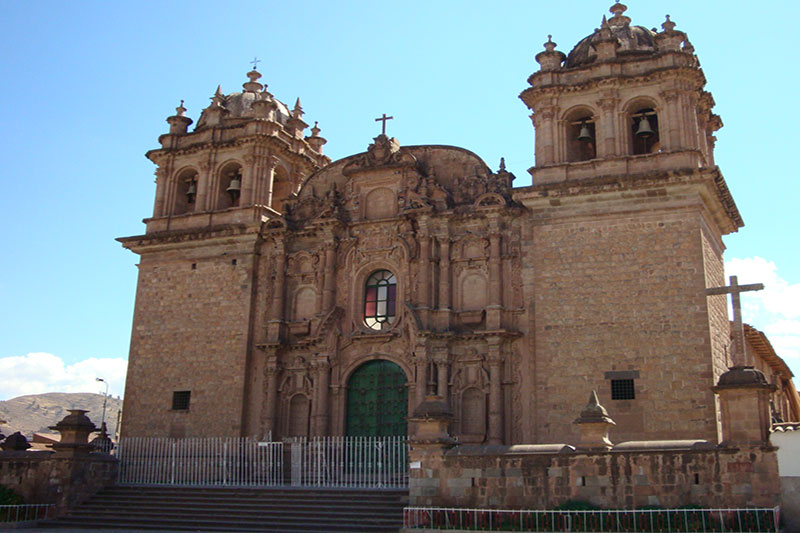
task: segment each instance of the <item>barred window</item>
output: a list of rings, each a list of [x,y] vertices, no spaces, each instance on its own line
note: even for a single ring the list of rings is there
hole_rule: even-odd
[[[188,410],[189,408],[191,391],[173,391],[172,410]]]
[[[364,303],[364,320],[366,325],[371,329],[379,331],[383,329],[385,324],[391,324],[394,320],[396,308],[396,289],[397,285],[395,276],[389,270],[380,270],[372,274],[366,282]]]
[[[634,379],[611,379],[611,396],[612,400],[631,400],[635,399]]]

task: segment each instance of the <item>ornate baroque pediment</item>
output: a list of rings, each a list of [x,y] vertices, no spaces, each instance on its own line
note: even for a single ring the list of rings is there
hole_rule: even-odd
[[[351,175],[358,172],[388,167],[412,167],[416,165],[417,161],[413,155],[401,149],[399,142],[394,138],[390,138],[382,134],[375,138],[373,143],[369,145],[368,150],[351,161],[343,168],[342,173],[345,175]]]

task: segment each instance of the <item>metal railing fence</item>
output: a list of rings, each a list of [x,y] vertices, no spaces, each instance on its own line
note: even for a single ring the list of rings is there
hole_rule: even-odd
[[[407,507],[404,511],[404,528],[409,529],[498,531],[575,532],[655,533],[678,532],[719,532],[732,533],[755,532],[778,532],[780,508],[724,509],[606,510],[586,511],[558,510],[502,510],[420,507]]]
[[[295,439],[291,441],[291,484],[295,486],[313,486],[326,487],[339,486],[369,488],[403,488],[408,486],[408,445],[404,436],[388,436],[386,437],[314,437],[310,439]]]
[[[328,487],[403,488],[408,486],[408,445],[404,436],[390,437],[321,437],[288,439],[284,442],[267,442],[244,438],[191,438],[183,439],[130,437],[121,440],[116,451],[119,462],[119,484],[210,486],[275,486],[282,485]]]
[[[17,505],[0,505],[0,524],[14,523],[19,522],[29,522],[48,519],[55,517],[55,505],[51,504],[21,504]]]
[[[207,485],[264,486],[279,485],[283,483],[283,442],[265,442],[247,438],[188,438],[184,439],[129,437],[121,440],[116,451],[119,462],[119,483],[124,484],[186,485],[203,486]]]

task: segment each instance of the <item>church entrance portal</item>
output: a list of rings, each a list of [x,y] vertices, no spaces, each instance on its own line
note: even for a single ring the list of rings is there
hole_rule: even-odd
[[[407,381],[404,371],[395,363],[385,360],[375,360],[366,363],[357,368],[349,378],[347,391],[346,432],[347,436],[395,436],[408,434],[406,421],[408,404],[408,394]]]

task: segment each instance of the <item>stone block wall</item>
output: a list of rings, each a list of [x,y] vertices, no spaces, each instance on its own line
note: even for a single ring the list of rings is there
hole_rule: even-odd
[[[525,509],[551,509],[569,500],[587,501],[602,508],[631,509],[652,506],[671,508],[693,505],[711,508],[775,507],[781,499],[775,448],[719,448],[704,442],[659,447],[655,443],[623,444],[610,452],[581,453],[566,445],[522,446],[460,446],[438,453],[411,447],[410,506]]]
[[[527,391],[535,405],[531,433],[522,442],[575,442],[578,429],[571,424],[574,412],[563,407],[581,403],[586,390],[596,389],[601,402],[611,410],[617,425],[612,432],[612,440],[717,439],[716,406],[710,387],[715,384],[715,365],[712,353],[709,313],[704,291],[709,275],[702,266],[705,259],[712,271],[721,265],[702,237],[704,223],[701,213],[675,209],[598,216],[590,206],[555,212],[533,213],[534,226],[527,232],[523,273],[527,293],[534,295],[533,376]],[[611,400],[611,379],[634,379],[635,400]],[[728,332],[727,324],[718,320],[714,326]]]
[[[123,436],[183,437],[188,436],[240,436],[242,423],[253,288],[254,236],[219,239],[215,246],[187,247],[143,254],[140,267],[126,388]],[[189,409],[172,410],[173,391],[190,391]]]
[[[118,460],[109,455],[97,453],[68,457],[58,457],[52,452],[0,451],[0,484],[13,490],[24,498],[25,503],[49,503],[56,504],[58,514],[84,501],[103,488],[112,485],[117,478]]]

